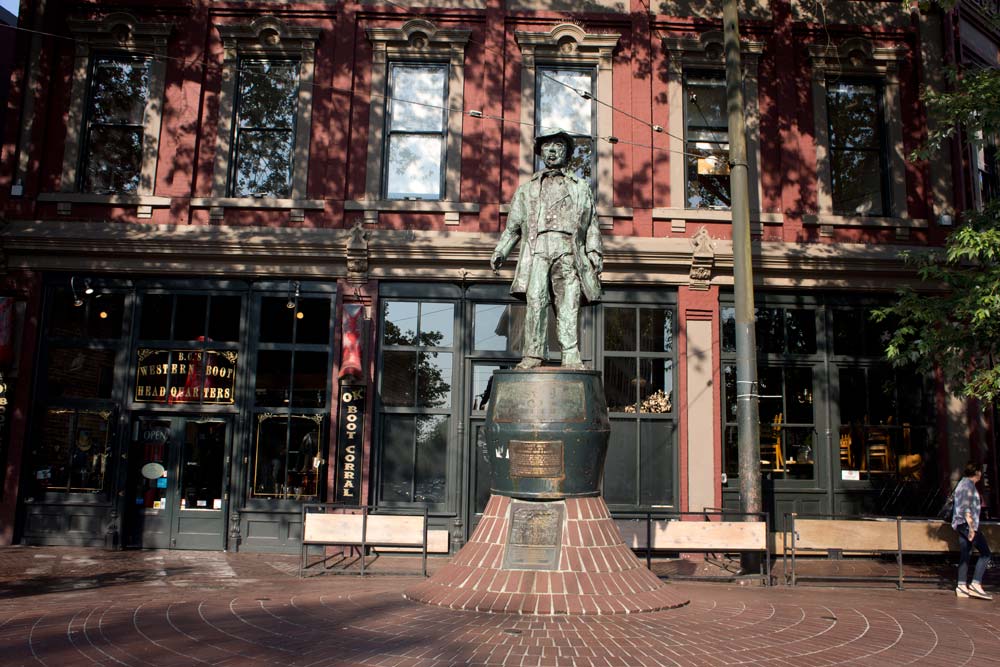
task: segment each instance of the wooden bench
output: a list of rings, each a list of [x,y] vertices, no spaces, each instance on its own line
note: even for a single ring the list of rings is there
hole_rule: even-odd
[[[877,516],[847,517],[831,515],[803,515],[792,513],[786,515],[785,530],[782,539],[782,556],[786,583],[796,584],[798,580],[844,580],[895,581],[898,590],[903,590],[905,580],[925,580],[927,577],[905,576],[903,564],[903,554],[947,554],[959,551],[958,537],[948,522],[936,519]],[[802,552],[895,554],[897,562],[896,576],[827,574],[805,576],[797,574],[796,559]],[[982,522],[980,528],[990,544],[1000,544],[1000,524]],[[790,571],[788,567],[789,557],[791,562]]]
[[[374,512],[368,506],[352,507],[335,504],[305,504],[303,508],[303,529],[299,577],[303,576],[306,569],[318,563],[307,564],[307,551],[309,546],[344,547],[360,550],[360,575],[364,577],[366,566],[365,558],[369,549],[385,548],[415,550],[419,549],[422,556],[422,573],[427,577],[428,529],[428,513],[426,509],[420,515],[387,512],[380,510]],[[319,563],[326,562],[329,558],[323,558]]]
[[[699,512],[616,514],[615,519],[625,544],[635,551],[641,550],[645,552],[647,567],[651,569],[653,551],[708,553],[742,553],[763,552],[760,575],[765,584],[770,584],[770,553],[768,535],[768,518],[766,513],[751,515],[761,520],[755,521],[729,520],[733,517],[744,517],[741,513],[714,511]],[[698,577],[732,579],[728,576]]]

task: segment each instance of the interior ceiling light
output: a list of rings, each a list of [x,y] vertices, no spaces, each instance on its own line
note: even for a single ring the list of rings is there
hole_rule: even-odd
[[[84,279],[84,294],[88,295],[92,295],[95,291],[91,284],[90,279]]]
[[[286,303],[286,308],[293,309],[296,307],[297,301],[300,295],[300,282],[295,280],[293,284],[290,280],[289,284],[288,297]],[[294,293],[293,295],[292,288],[294,284]]]
[[[83,306],[83,301],[80,297],[76,290],[75,285],[75,276],[71,276],[70,283],[71,291],[73,299],[73,306],[78,307]]]

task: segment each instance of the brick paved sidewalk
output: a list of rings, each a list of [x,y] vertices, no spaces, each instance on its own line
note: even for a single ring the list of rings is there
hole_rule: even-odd
[[[658,665],[947,665],[1000,663],[1000,603],[957,599],[949,587],[897,591],[872,587],[758,587],[711,583],[673,583],[692,603],[680,609],[649,614],[593,617],[538,617],[460,612],[408,602],[400,593],[418,577],[322,576],[299,580],[295,556],[155,551],[107,552],[92,549],[0,547],[0,665],[249,665],[431,667],[459,665],[644,667]],[[861,561],[844,561],[833,566],[867,567]]]

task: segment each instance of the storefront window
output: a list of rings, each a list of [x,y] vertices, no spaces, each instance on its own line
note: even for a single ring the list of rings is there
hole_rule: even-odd
[[[604,482],[604,495],[609,504],[620,506],[668,506],[674,504],[674,448],[675,432],[674,409],[674,311],[672,306],[608,305],[603,308],[604,330],[604,384],[611,420],[611,435]]]
[[[44,413],[34,454],[34,483],[39,492],[99,493],[106,491],[106,475],[109,461],[111,442],[110,411],[94,412],[82,410],[51,408]]]
[[[922,506],[921,482],[931,478],[934,412],[929,379],[888,365],[883,354],[894,324],[872,320],[870,307],[819,302],[813,306],[785,303],[780,298],[760,299],[756,314],[761,470],[775,480],[806,480],[809,486],[821,485],[829,473],[838,488],[861,480],[885,491],[878,502],[891,502],[891,510],[920,515],[929,509]],[[725,471],[729,477],[738,475],[735,349],[735,308],[724,303],[721,309]]]
[[[31,449],[31,477],[35,494],[56,493],[98,494],[107,492],[114,460],[111,455],[116,376],[124,359],[122,337],[126,303],[125,294],[112,292],[85,279],[74,278],[65,285],[50,289],[47,296],[47,325],[40,370],[42,402],[35,418]]]
[[[323,425],[329,416],[331,366],[329,352],[332,346],[331,296],[299,296],[296,289],[285,296],[262,296],[258,301],[259,313],[255,361],[254,400],[256,418],[250,485],[252,497],[271,499],[316,500],[321,496],[324,465]]]
[[[817,477],[817,415],[815,403],[816,365],[822,358],[817,331],[817,308],[800,305],[763,302],[755,310],[755,332],[758,357],[758,383],[760,434],[759,451],[761,470],[772,479],[815,481]],[[737,392],[735,356],[736,342],[735,307],[722,305],[721,317],[723,365],[724,429],[724,454],[726,475],[738,476]]]
[[[257,415],[257,419],[252,478],[252,496],[262,498],[305,500],[314,500],[318,498],[320,473],[324,462],[322,458],[322,433],[323,415],[290,415],[284,416],[262,413]]]
[[[453,401],[455,326],[455,304],[449,302],[387,300],[383,304],[381,328],[382,365],[379,382],[381,411],[381,451],[379,500],[388,503],[416,503],[440,506],[447,502],[448,480],[448,453],[452,427],[451,413]]]
[[[239,360],[238,349],[242,296],[192,294],[166,294],[148,293],[141,296],[139,329],[140,345],[136,350],[136,370],[133,399],[137,403],[175,405],[180,404],[235,405]]]
[[[884,363],[882,353],[888,340],[888,324],[873,322],[869,309],[834,309],[832,313],[837,390],[838,446],[841,480],[845,482],[867,480],[878,482],[890,479],[918,482],[927,477],[928,467],[932,465],[933,419],[932,390],[928,379],[902,369],[893,368]]]

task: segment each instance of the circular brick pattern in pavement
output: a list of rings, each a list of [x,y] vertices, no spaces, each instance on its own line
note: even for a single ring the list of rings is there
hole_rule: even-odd
[[[669,584],[692,601],[688,606],[670,611],[608,616],[529,616],[457,611],[406,601],[401,594],[414,578],[331,576],[300,580],[262,561],[244,561],[249,557],[220,554],[186,570],[167,561],[150,570],[132,569],[132,578],[114,577],[72,590],[69,577],[54,586],[8,586],[0,603],[0,661],[5,665],[248,665],[434,667],[465,665],[590,667],[676,665],[969,665],[1000,656],[1000,604],[956,599],[951,591],[829,588],[741,587],[716,584]]]

